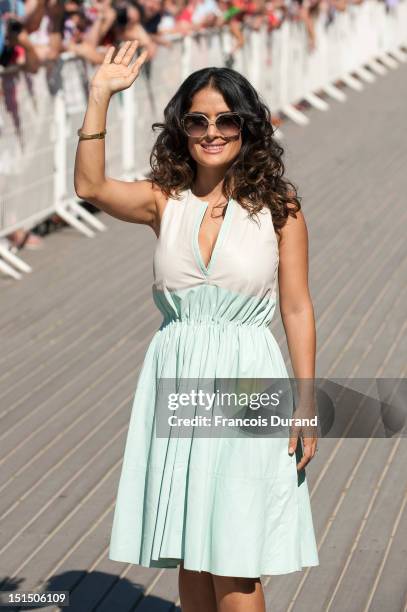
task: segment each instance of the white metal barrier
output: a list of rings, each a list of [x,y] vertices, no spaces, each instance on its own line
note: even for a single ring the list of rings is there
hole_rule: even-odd
[[[0,238],[21,227],[30,229],[54,212],[86,236],[93,237],[96,231],[104,231],[105,225],[78,203],[73,184],[74,159],[77,142],[76,129],[82,125],[87,99],[87,87],[93,68],[71,54],[64,54],[58,61],[34,74],[28,74],[13,68],[0,72],[0,132],[1,138],[0,161]],[[323,11],[315,21],[317,47],[310,53],[305,29],[300,21],[285,21],[278,30],[245,31],[246,43],[236,54],[234,67],[248,78],[274,113],[282,112],[299,124],[306,124],[310,119],[294,105],[304,99],[319,110],[327,110],[330,106],[320,93],[341,101],[346,100],[346,94],[334,85],[338,79],[357,90],[407,59],[407,0],[387,10],[384,4],[376,0],[366,0],[363,4],[351,6],[346,12],[337,13],[332,22]],[[106,145],[106,174],[128,180],[140,179],[148,168],[149,156],[155,136],[151,129],[151,124],[162,119],[163,109],[182,81],[193,71],[208,66],[222,66],[232,43],[231,36],[227,28],[184,37],[173,37],[171,48],[159,47],[156,57],[144,67],[134,86],[113,96],[108,110]],[[0,271],[17,279],[32,268],[0,243]]]

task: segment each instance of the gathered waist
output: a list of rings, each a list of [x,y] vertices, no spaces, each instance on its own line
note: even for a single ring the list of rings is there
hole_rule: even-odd
[[[159,329],[163,330],[175,327],[175,328],[184,326],[188,328],[201,327],[229,328],[234,329],[248,329],[253,330],[258,329],[263,331],[268,330],[270,323],[262,321],[255,321],[233,320],[210,318],[201,318],[197,319],[169,319],[163,321]]]
[[[220,318],[213,315],[210,317],[189,317],[165,319],[153,338],[151,346],[157,359],[157,370],[162,378],[188,378],[197,376],[211,379],[214,375],[225,378],[251,378],[255,377],[266,378],[276,376],[283,378],[287,376],[284,363],[279,346],[269,326],[254,320]]]

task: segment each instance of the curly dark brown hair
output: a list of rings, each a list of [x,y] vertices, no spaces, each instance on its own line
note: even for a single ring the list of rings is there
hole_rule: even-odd
[[[273,137],[274,131],[271,121],[271,114],[269,109],[246,78],[238,72],[229,68],[208,67],[195,72],[186,78],[164,109],[164,122],[151,125],[153,130],[161,129],[151,152],[149,179],[158,186],[166,197],[179,198],[181,192],[192,187],[196,172],[196,163],[188,151],[188,138],[182,129],[180,121],[183,115],[191,108],[193,96],[202,89],[209,86],[221,93],[230,110],[237,112],[243,117],[242,144],[239,153],[225,173],[222,190],[225,198],[233,198],[253,216],[267,205],[271,211],[275,231],[279,234],[289,215],[295,217],[301,206],[296,187],[284,175],[285,168],[282,158],[284,150]]]

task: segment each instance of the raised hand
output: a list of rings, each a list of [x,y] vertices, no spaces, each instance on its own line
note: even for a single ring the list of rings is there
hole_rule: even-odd
[[[138,76],[141,68],[148,54],[146,49],[130,67],[130,63],[139,44],[137,40],[124,42],[114,58],[115,46],[109,46],[104,58],[103,62],[93,77],[91,83],[91,87],[105,94],[111,95],[119,91],[129,88]]]

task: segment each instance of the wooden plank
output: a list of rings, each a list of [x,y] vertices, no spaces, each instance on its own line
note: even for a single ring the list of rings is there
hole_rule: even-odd
[[[140,229],[137,225],[139,236],[136,243],[128,245],[123,240],[123,249],[117,250],[114,244],[99,237],[101,243],[96,254],[84,255],[80,258],[74,251],[68,255],[65,265],[66,270],[60,269],[58,275],[61,281],[45,279],[43,289],[40,281],[37,289],[38,295],[31,296],[29,292],[30,287],[14,298],[22,301],[21,309],[14,313],[10,321],[3,324],[2,331],[4,338],[13,341],[17,347],[22,346],[15,341],[19,338],[23,341],[30,340],[32,333],[32,324],[36,324],[35,331],[41,332],[54,322],[57,314],[75,314],[76,310],[84,311],[83,305],[90,301],[97,302],[96,298],[115,296],[117,300],[117,292],[127,286],[130,281],[134,290],[140,264],[149,267],[148,275],[141,276],[141,282],[152,279],[151,260],[148,256],[153,246],[150,236],[140,234]],[[116,234],[116,245],[121,237]],[[128,265],[134,259],[133,267]],[[103,246],[106,250],[102,256]]]
[[[392,530],[407,490],[407,472],[404,468],[407,464],[407,444],[401,443],[398,448],[381,487],[370,513],[364,517],[365,523],[359,539],[355,541],[343,568],[344,574],[336,584],[336,592],[331,604],[331,610],[347,610],[351,612],[359,612],[365,609],[376,576],[379,570],[381,561],[391,536]],[[393,595],[389,595],[387,599],[385,609],[390,612],[398,612],[400,608],[400,591],[393,591]],[[404,574],[407,579],[407,550],[401,564],[405,569]]]
[[[382,559],[384,566],[380,568],[376,577],[377,582],[373,584],[369,602],[369,612],[381,612],[388,609],[388,602],[393,602],[394,608],[394,612],[401,610],[404,612],[407,601],[407,574],[406,569],[407,543],[407,505],[405,502],[401,509],[402,513],[394,525],[394,529],[388,542],[385,553]]]
[[[151,591],[140,603],[136,608],[136,612],[173,612],[174,605],[178,598],[178,569],[168,569],[162,573]]]

